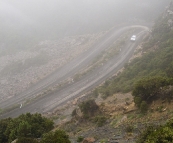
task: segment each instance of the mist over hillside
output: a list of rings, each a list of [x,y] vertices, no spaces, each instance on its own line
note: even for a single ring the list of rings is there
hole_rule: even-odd
[[[1,0],[0,3],[0,49],[7,49],[11,48],[24,49],[28,48],[42,40],[54,40],[61,37],[80,34],[93,33],[108,29],[118,23],[127,21],[131,22],[135,21],[139,19],[141,20],[150,21],[156,18],[163,11],[170,1],[171,0],[144,0],[146,1],[132,0],[128,1],[124,0],[77,0],[70,1],[66,0],[49,0],[51,1],[43,0]]]

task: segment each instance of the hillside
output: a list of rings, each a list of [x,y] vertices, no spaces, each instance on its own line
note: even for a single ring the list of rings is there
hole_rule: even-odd
[[[92,139],[98,142],[109,142],[117,140],[121,142],[129,141],[134,142],[142,131],[146,129],[144,127],[154,124],[153,126],[165,124],[167,120],[171,119],[173,114],[172,102],[173,92],[172,87],[173,83],[173,22],[173,5],[171,3],[164,13],[156,20],[150,34],[136,51],[134,57],[125,66],[120,72],[100,86],[91,93],[88,93],[86,97],[80,98],[75,100],[72,105],[65,106],[62,111],[59,109],[60,117],[68,108],[73,106],[72,119],[68,122],[66,117],[70,117],[66,113],[62,121],[66,123],[59,127],[65,129],[74,140],[81,138],[86,138],[86,140]],[[98,112],[92,113],[94,109],[88,109],[88,113],[82,110],[81,105],[87,105],[90,99],[94,100],[98,106]],[[169,124],[164,126],[159,130],[161,130],[166,128]],[[152,131],[160,127],[153,127]],[[138,140],[140,143],[144,142],[144,140]],[[170,133],[173,128],[169,127]],[[55,112],[54,117],[58,117]]]
[[[22,51],[18,52],[14,52],[12,49],[10,53],[6,53],[5,51],[1,52],[0,53],[0,63],[1,67],[0,68],[0,99],[1,101],[5,100],[10,97],[12,97],[21,93],[38,82],[39,81],[52,73],[59,68],[78,56],[86,50],[89,49],[92,44],[98,39],[104,35],[104,31],[102,33],[82,35],[67,37],[62,38],[58,40],[53,41],[51,40],[47,40],[41,41],[29,50]]]
[[[52,113],[44,115],[44,118],[39,114],[32,115],[28,113],[26,115],[22,115],[14,119],[5,119],[0,121],[0,142],[10,142],[18,138],[18,143],[22,143],[26,141],[36,143],[40,142],[46,143],[50,142],[67,143],[71,142],[96,143],[132,142],[147,143],[154,142],[152,143],[163,142],[173,142],[172,134],[173,130],[172,125],[173,107],[173,45],[173,2],[170,5],[165,11],[155,22],[150,34],[145,39],[142,44],[136,50],[132,58],[124,67],[124,68],[91,92],[87,93],[56,110]],[[49,132],[53,129],[56,132]],[[52,119],[55,124],[54,129]],[[158,136],[160,136],[160,140],[158,140]],[[59,130],[64,130],[64,132]]]
[[[146,76],[164,76],[169,78],[173,77],[173,46],[173,19],[170,7],[158,20],[156,20],[155,24],[152,29],[151,35],[152,36],[148,37],[148,41],[143,43],[142,48],[137,50],[136,55],[138,52],[138,57],[133,60],[125,65],[124,70],[124,71],[117,76],[112,80],[108,81],[107,87],[106,85],[104,90],[108,90],[113,93],[116,92],[128,92],[132,90],[135,82],[142,78]]]

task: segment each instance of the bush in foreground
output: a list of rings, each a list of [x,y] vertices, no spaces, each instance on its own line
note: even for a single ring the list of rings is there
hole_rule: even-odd
[[[173,120],[172,118],[169,122],[162,126],[154,126],[154,125],[147,127],[144,131],[139,137],[137,141],[137,143],[172,143],[173,141]]]
[[[41,116],[41,114],[35,113],[37,114],[33,114],[27,113],[28,114],[23,114],[16,118],[12,119],[13,118],[4,119],[0,121],[0,142],[2,143],[11,142],[16,139],[20,139],[19,140],[21,143],[24,138],[27,140],[31,140],[36,138],[40,138],[43,134],[48,132],[53,129],[53,124],[54,124],[52,120],[46,118]]]

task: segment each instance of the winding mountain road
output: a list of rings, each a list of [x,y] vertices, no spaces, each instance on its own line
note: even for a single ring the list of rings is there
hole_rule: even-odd
[[[126,45],[122,48],[118,55],[115,56],[101,66],[97,68],[85,75],[80,78],[79,80],[66,84],[59,89],[54,92],[42,97],[39,97],[28,104],[23,106],[10,111],[3,114],[1,114],[0,118],[15,117],[23,113],[29,112],[33,113],[37,112],[41,113],[45,113],[51,111],[57,107],[78,96],[94,88],[114,74],[123,67],[123,66],[132,56],[136,47],[140,44],[143,39],[143,36],[149,31],[147,27],[139,25],[134,25],[130,26],[120,27],[115,27],[93,45],[91,47],[88,51],[86,51],[78,57],[72,61],[60,68],[55,71],[55,72],[31,87],[23,93],[0,103],[0,108],[3,109],[8,108],[14,105],[19,104],[19,105],[27,100],[32,98],[43,90],[57,84],[61,83],[65,80],[74,78],[74,75],[83,69],[92,64],[93,60],[101,53],[106,49],[110,47],[118,38],[126,32],[131,29],[136,29],[134,34],[137,35],[137,40],[134,42],[128,41]]]

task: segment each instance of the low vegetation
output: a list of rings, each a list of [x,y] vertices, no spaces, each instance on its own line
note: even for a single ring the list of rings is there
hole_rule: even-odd
[[[82,102],[79,106],[80,109],[83,114],[83,117],[86,119],[95,115],[96,111],[97,113],[99,108],[98,106],[95,102],[94,100],[87,100],[89,101]]]
[[[132,94],[134,97],[134,101],[137,107],[140,108],[141,112],[145,113],[146,111],[147,113],[148,105],[146,104],[149,104],[158,99],[167,100],[167,101],[172,99],[173,97],[173,91],[172,87],[173,83],[173,79],[172,78],[160,77],[145,77],[147,78],[142,78],[142,79],[135,83],[134,88],[132,92]]]
[[[142,117],[149,112],[155,112],[150,107],[152,103],[158,100],[165,102],[171,103],[173,96],[173,30],[168,24],[168,20],[171,18],[168,14],[168,17],[161,17],[157,20],[155,25],[152,30],[151,35],[145,43],[143,43],[141,51],[142,56],[134,59],[129,63],[126,64],[123,71],[118,74],[111,79],[107,81],[101,86],[96,89],[97,93],[96,92],[96,97],[101,94],[102,98],[105,99],[110,96],[118,92],[126,93],[131,91],[134,98],[134,102],[137,107],[142,114],[138,114],[142,116]],[[140,143],[149,143],[154,142],[152,143],[163,142],[173,142],[172,133],[172,119],[166,125],[162,126],[156,126],[148,127],[140,137],[138,141]],[[156,108],[159,113],[164,112],[167,108],[161,105]],[[130,125],[128,129],[127,127],[127,132],[131,132],[133,129]],[[95,117],[96,121],[102,119],[98,117]]]
[[[42,138],[41,143],[70,143],[70,141],[68,135],[67,136],[65,132],[60,130],[56,130],[55,132],[51,132],[44,134]]]
[[[70,123],[65,124],[62,128],[66,130],[68,132],[74,132],[72,133],[77,134],[81,131],[85,130],[85,128],[89,128],[90,126],[95,127],[100,127],[105,125],[107,120],[107,118],[101,111],[99,107],[96,103],[94,99],[91,99],[81,102],[77,108],[73,110],[72,115],[72,121],[71,119]],[[82,137],[80,136],[78,136],[78,140],[79,142]]]
[[[161,126],[153,125],[146,127],[146,128],[141,134],[138,138],[137,143],[169,143],[173,142],[173,119],[172,119],[164,125]]]
[[[153,102],[159,100],[169,102],[173,99],[173,28],[171,29],[167,23],[170,17],[164,17],[162,16],[156,23],[152,30],[151,35],[146,42],[142,45],[141,56],[132,60],[131,62],[126,64],[123,71],[118,74],[111,79],[106,81],[103,85],[94,90],[91,94],[96,98],[100,95],[104,99],[116,93],[121,92],[123,93],[132,92],[133,97],[135,105],[138,109],[136,112],[136,109],[129,113],[127,116],[116,114],[115,115],[109,114],[108,115],[116,117],[115,120],[113,118],[111,123],[114,127],[118,122],[124,118],[123,126],[127,117],[132,120],[138,121],[139,118],[145,118],[147,123],[154,116],[149,116],[155,112],[159,113],[164,112],[167,108],[164,107],[164,105],[154,106],[154,109],[150,108]],[[17,143],[50,143],[69,143],[69,137],[65,132],[61,130],[51,131],[53,128],[53,124],[52,120],[43,117],[39,114],[32,114],[28,113],[13,119],[12,118],[4,119],[0,121],[0,142],[4,143],[13,141],[13,140],[17,139]],[[71,132],[75,135],[78,135],[77,142],[81,142],[84,138],[83,136],[79,136],[78,133],[81,132],[82,128],[79,123],[83,122],[85,124],[84,127],[87,128],[89,124],[93,127],[100,127],[106,124],[107,119],[103,113],[99,109],[99,107],[93,99],[92,99],[81,102],[78,109],[77,107],[72,113],[72,120],[65,125],[66,131]],[[137,143],[166,143],[173,142],[173,119],[172,119],[164,125],[150,125],[145,128],[141,127],[142,128],[142,132],[138,138]],[[135,127],[130,121],[125,128],[125,132],[131,134],[138,126]],[[128,97],[125,101],[126,104],[131,105],[128,101]],[[103,140],[100,140],[100,142],[107,142],[107,138]],[[169,112],[172,116],[172,111],[167,111],[167,115]],[[143,126],[143,121],[141,121],[139,125]],[[126,44],[122,41],[120,45]],[[79,116],[79,109],[81,114],[83,114]],[[117,49],[113,52],[118,52]],[[127,110],[122,107],[122,110]],[[120,111],[121,107],[117,110]],[[147,118],[144,117],[148,114]],[[113,55],[109,55],[107,58]],[[0,113],[2,112],[0,109]]]
[[[97,125],[99,127],[103,126],[106,122],[107,118],[104,116],[96,116],[95,118],[94,116],[94,121]]]
[[[79,136],[77,139],[77,142],[82,142],[84,138],[83,136]]]
[[[111,95],[117,92],[121,92],[125,93],[133,90],[135,83],[141,79],[142,78],[152,77],[155,76],[159,76],[167,78],[173,78],[173,32],[167,24],[164,24],[167,22],[167,18],[165,18],[160,21],[157,21],[156,25],[153,28],[151,35],[152,35],[149,39],[149,41],[143,44],[142,49],[143,56],[136,58],[129,63],[126,64],[124,68],[123,72],[121,72],[116,76],[109,81],[100,90],[100,92],[104,95]]]
[[[11,142],[17,139],[17,142],[15,143],[39,143],[37,142],[46,143],[50,142],[53,143],[66,143],[71,142],[68,140],[68,136],[65,133],[65,132],[58,130],[54,132],[49,132],[54,128],[53,124],[54,124],[52,120],[46,118],[41,116],[41,114],[34,114],[26,113],[28,114],[23,114],[18,117],[13,119],[11,118],[4,119],[0,120],[0,142],[2,143]]]

